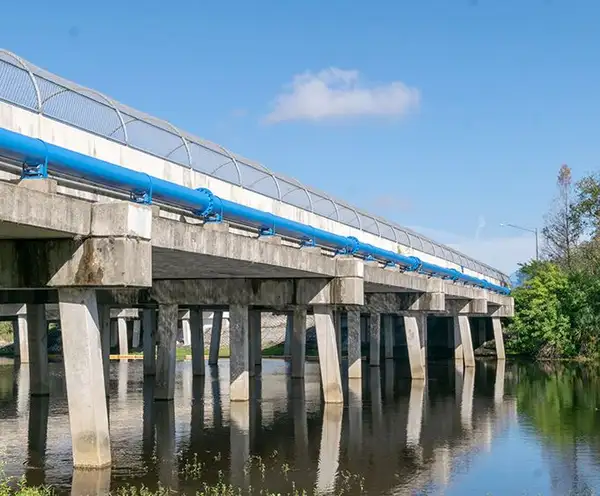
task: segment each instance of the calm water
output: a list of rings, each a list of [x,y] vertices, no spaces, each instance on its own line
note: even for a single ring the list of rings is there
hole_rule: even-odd
[[[0,363],[0,453],[7,475],[25,476],[31,484],[48,483],[66,494],[77,494],[110,485],[111,491],[128,484],[156,487],[160,483],[186,495],[221,478],[241,486],[288,492],[293,486],[311,491],[381,494],[450,494],[543,495],[594,494],[600,491],[600,372],[580,366],[513,364],[498,368],[495,362],[478,362],[475,371],[457,372],[453,362],[430,363],[428,385],[412,384],[405,370],[389,362],[379,370],[366,367],[362,384],[350,384],[345,406],[321,404],[317,363],[308,363],[305,388],[287,378],[287,363],[264,359],[262,373],[252,381],[254,399],[249,405],[228,404],[228,362],[224,359],[217,370],[207,370],[206,378],[193,378],[190,362],[178,362],[175,402],[155,404],[152,400],[152,382],[144,383],[141,361],[111,362],[109,413],[113,459],[112,469],[99,474],[73,473],[63,364],[51,364],[51,396],[45,399],[28,397],[28,366],[15,366],[10,362]]]

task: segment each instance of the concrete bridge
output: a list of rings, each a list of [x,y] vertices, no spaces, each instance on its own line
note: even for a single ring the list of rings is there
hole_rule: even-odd
[[[340,368],[342,324],[347,332],[347,375],[351,380],[362,377],[361,337],[368,336],[370,367],[394,357],[394,325],[402,329],[412,380],[426,380],[427,316],[444,317],[451,323],[446,340],[460,366],[475,367],[470,318],[486,319],[495,339],[498,359],[505,359],[500,318],[512,316],[513,308],[505,274],[407,229],[361,211],[201,139],[38,68],[12,54],[0,50],[0,74],[8,75],[0,86],[0,303],[26,305],[27,336],[31,395],[48,395],[46,305],[58,304],[69,403],[74,466],[79,467],[104,467],[112,462],[105,399],[112,309],[141,309],[145,374],[155,377],[154,399],[170,401],[174,398],[176,340],[181,310],[187,313],[195,376],[205,374],[202,311],[213,310],[211,347],[219,345],[224,311],[229,311],[230,401],[250,402],[250,378],[260,364],[261,313],[287,312],[293,377],[304,377],[307,319],[312,314],[316,331],[323,398],[326,403],[339,404],[344,401]]]

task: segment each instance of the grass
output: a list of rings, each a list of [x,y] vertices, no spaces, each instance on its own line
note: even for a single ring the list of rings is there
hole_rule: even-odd
[[[196,453],[192,459],[178,458],[178,482],[188,487],[192,485],[195,490],[194,494],[186,490],[184,494],[191,494],[207,496],[240,496],[244,495],[277,496],[306,496],[318,493],[316,487],[309,491],[297,488],[294,478],[302,469],[291,466],[284,460],[279,459],[279,452],[275,451],[270,455],[264,457],[256,455],[250,456],[244,468],[245,475],[251,475],[255,485],[244,489],[233,485],[226,480],[223,472],[219,471],[216,480],[209,473],[215,474],[213,464],[223,458],[221,454],[211,455],[210,461],[204,463]],[[5,477],[0,462],[0,496],[57,496],[57,491],[50,486],[27,486],[25,477],[17,478]],[[331,494],[338,496],[349,494],[365,494],[364,477],[342,470],[338,475],[335,490]],[[128,484],[110,492],[109,495],[124,496],[165,496],[177,493],[170,488],[161,486],[159,482],[157,489],[153,490],[143,485],[139,486]],[[271,482],[280,487],[283,483],[287,489],[274,491],[267,489]],[[210,483],[206,481],[207,477],[214,480]]]

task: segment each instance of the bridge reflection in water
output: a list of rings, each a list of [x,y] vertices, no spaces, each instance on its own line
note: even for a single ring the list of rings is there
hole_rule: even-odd
[[[264,360],[261,373],[252,378],[252,402],[229,402],[229,364],[224,360],[204,376],[193,376],[190,362],[178,362],[175,401],[153,401],[153,380],[144,379],[141,361],[111,362],[110,376],[109,417],[113,456],[112,469],[89,472],[73,471],[72,466],[68,409],[62,364],[50,364],[51,396],[30,398],[27,365],[0,364],[0,436],[6,475],[25,476],[29,484],[49,483],[65,494],[101,494],[129,483],[154,488],[160,484],[188,494],[221,477],[241,487],[265,488],[273,492],[287,492],[292,487],[325,493],[340,488],[350,473],[362,477],[361,486],[370,493],[410,494],[448,485],[457,464],[463,469],[479,451],[489,449],[494,438],[516,418],[516,402],[510,394],[505,394],[505,371],[511,367],[503,362],[478,362],[477,368],[455,368],[455,361],[430,363],[427,382],[412,380],[389,359],[382,368],[370,367],[361,379],[344,379],[346,405],[322,403],[317,363],[307,363],[305,379],[290,379],[285,361]]]

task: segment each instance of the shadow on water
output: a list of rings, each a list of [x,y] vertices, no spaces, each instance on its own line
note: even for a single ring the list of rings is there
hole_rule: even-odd
[[[585,494],[600,487],[599,465],[600,431],[600,369],[578,365],[530,364],[479,361],[475,369],[466,369],[451,362],[429,362],[427,382],[409,380],[405,366],[388,359],[378,368],[365,366],[362,380],[344,378],[344,405],[322,403],[317,363],[307,363],[305,380],[290,379],[286,362],[268,359],[251,379],[251,402],[228,402],[229,373],[227,360],[206,369],[206,376],[193,376],[190,362],[178,362],[175,401],[154,402],[154,380],[144,376],[141,361],[111,362],[109,408],[113,461],[111,469],[89,473],[73,471],[67,404],[62,364],[50,363],[51,393],[50,397],[29,397],[28,367],[10,362],[0,363],[0,453],[7,476],[24,476],[29,484],[50,484],[64,494],[96,494],[128,485],[145,486],[154,490],[160,485],[187,494],[222,481],[258,491],[288,493],[294,488],[320,493],[469,494],[507,494],[528,492],[547,494]]]

